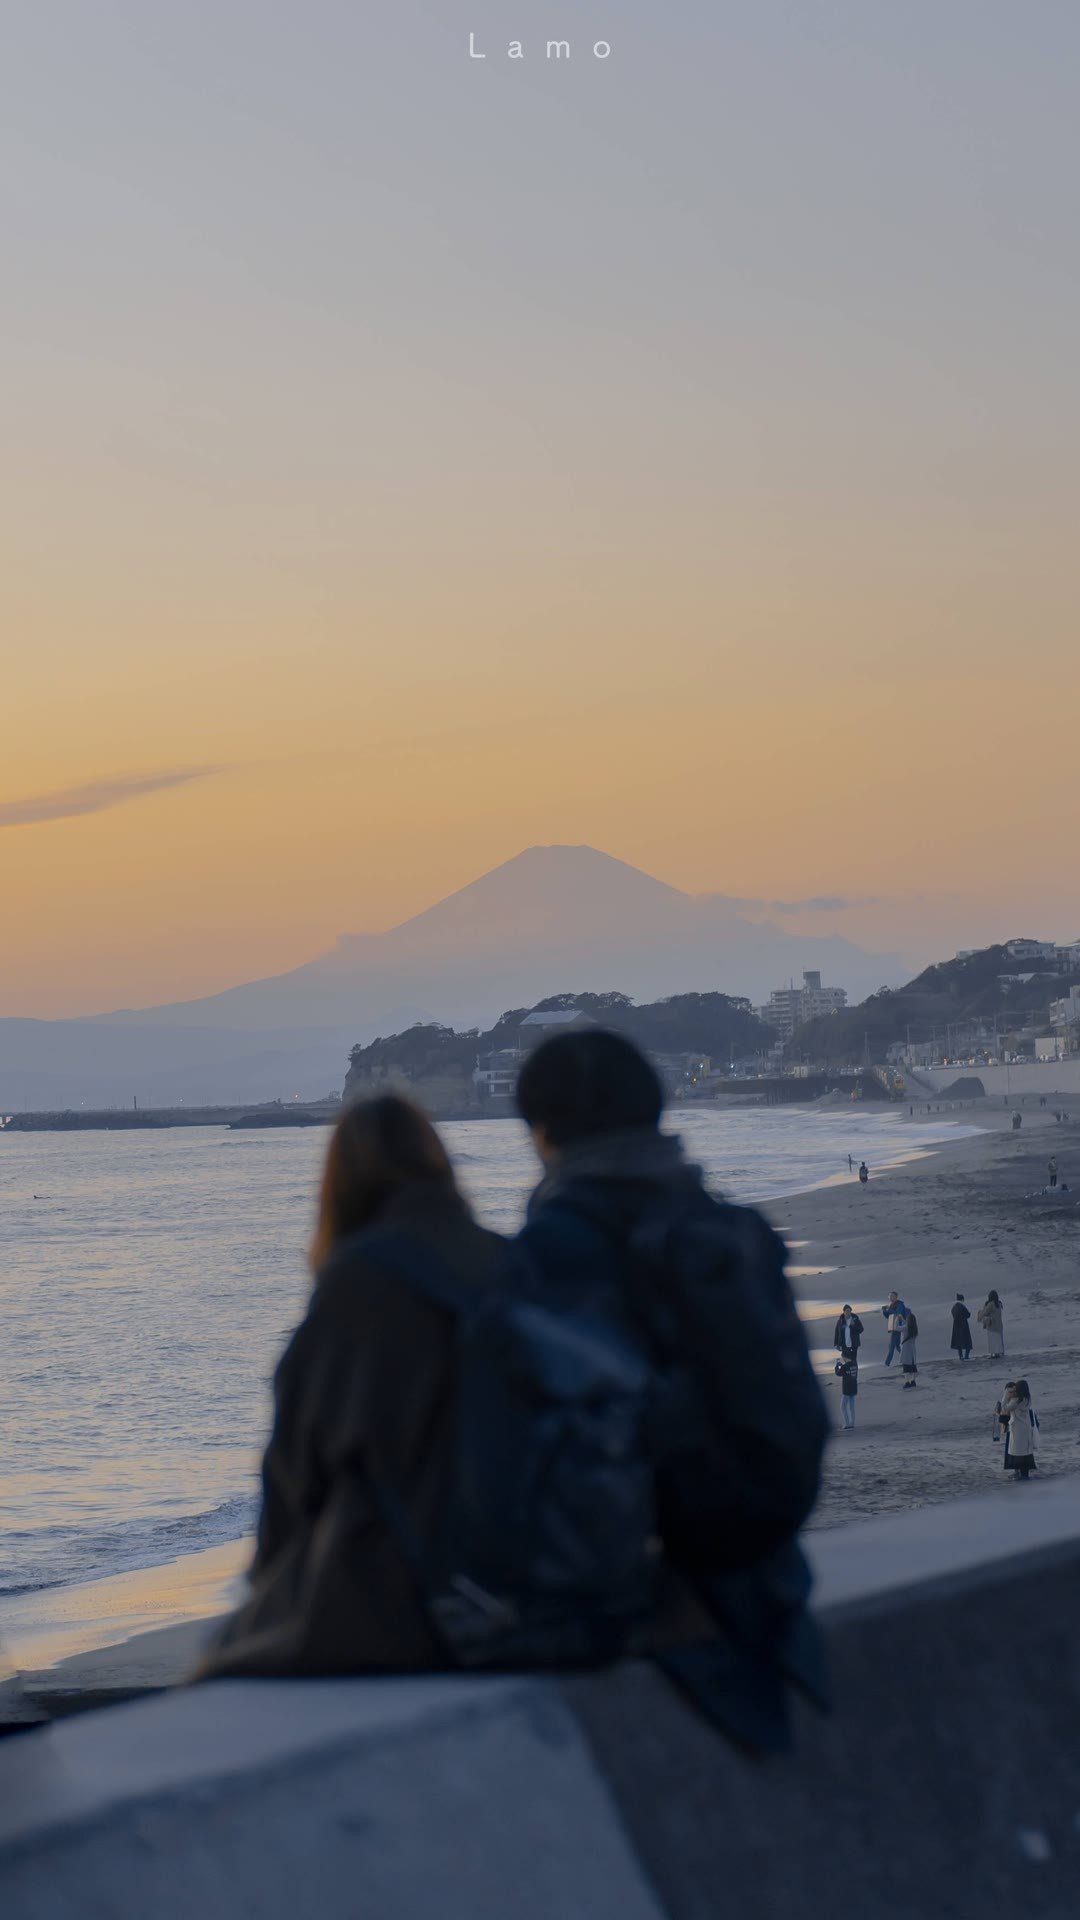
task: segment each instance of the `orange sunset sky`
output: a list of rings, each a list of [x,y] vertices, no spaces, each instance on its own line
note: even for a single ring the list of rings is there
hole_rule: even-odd
[[[1078,937],[1080,338],[1080,10],[1057,4],[642,5],[587,5],[569,65],[544,62],[550,0],[472,6],[297,4],[80,5],[10,7],[0,123],[5,294],[0,313],[0,890],[0,1015],[78,1013],[192,996],[295,965],[349,930],[385,928],[532,842],[587,841],[686,889],[792,902],[827,894],[852,903],[827,914],[792,909],[787,922],[921,958],[1019,932]],[[498,57],[509,15],[534,57],[515,67]],[[470,26],[493,48],[486,63],[467,59]]]

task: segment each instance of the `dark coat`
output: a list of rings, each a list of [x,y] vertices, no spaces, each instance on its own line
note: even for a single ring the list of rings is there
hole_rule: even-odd
[[[834,1347],[841,1352],[851,1352],[857,1354],[860,1348],[864,1327],[858,1315],[853,1314],[850,1324],[846,1322],[842,1313],[836,1323],[834,1331]]]
[[[200,1677],[228,1674],[319,1674],[422,1670],[443,1664],[407,1568],[374,1497],[373,1486],[392,1486],[417,1534],[434,1526],[449,1447],[454,1325],[448,1313],[418,1296],[403,1279],[365,1259],[365,1233],[343,1242],[320,1272],[304,1319],[291,1338],[275,1374],[273,1429],[263,1462],[263,1499],[249,1597],[224,1624],[200,1671]],[[376,1231],[392,1229],[432,1248],[460,1284],[482,1286],[497,1281],[505,1258],[505,1242],[477,1225],[457,1195],[419,1183],[401,1192],[380,1217]]]
[[[953,1325],[950,1345],[952,1350],[963,1351],[971,1351],[972,1339],[970,1327],[971,1312],[962,1302],[955,1302],[951,1310]]]
[[[656,1617],[637,1650],[649,1654],[710,1720],[743,1746],[760,1751],[784,1748],[790,1739],[788,1689],[792,1685],[823,1705],[826,1692],[821,1642],[807,1608],[811,1577],[794,1538],[757,1558],[749,1524],[725,1530],[739,1539],[719,1541],[714,1520],[715,1488],[683,1485],[660,1490],[658,1520],[669,1576]],[[548,1279],[552,1298],[609,1283],[614,1292],[625,1286],[632,1234],[653,1208],[674,1206],[690,1216],[707,1214],[714,1204],[704,1187],[700,1171],[684,1162],[678,1142],[648,1129],[586,1141],[563,1153],[534,1196],[521,1240],[534,1267]],[[762,1372],[762,1356],[730,1340],[722,1358],[733,1374]],[[816,1474],[828,1426],[822,1401],[820,1431],[807,1436],[808,1468]]]
[[[858,1367],[853,1358],[837,1362],[836,1372],[840,1380],[840,1390],[842,1395],[848,1397],[856,1397],[858,1393]]]

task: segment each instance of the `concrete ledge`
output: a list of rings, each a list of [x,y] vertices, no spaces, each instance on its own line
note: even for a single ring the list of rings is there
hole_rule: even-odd
[[[1004,1908],[1059,1920],[1080,1912],[1080,1482],[882,1519],[811,1538],[839,1699],[831,1719],[801,1716],[797,1752],[779,1761],[747,1762],[691,1713],[648,1665],[567,1680],[442,1678],[335,1683],[221,1682],[23,1734],[0,1747],[0,1911],[13,1920],[190,1920],[318,1916],[318,1920],[713,1920],[729,1911],[746,1920],[979,1916]]]

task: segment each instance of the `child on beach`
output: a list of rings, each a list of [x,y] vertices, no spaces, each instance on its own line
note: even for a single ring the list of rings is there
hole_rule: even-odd
[[[1004,1433],[1006,1443],[1006,1454],[1008,1450],[1008,1417],[1003,1410],[1003,1399],[998,1399],[995,1404],[993,1422],[992,1441],[999,1444]],[[1006,1382],[1004,1392],[1006,1397],[1014,1391],[1016,1382]]]
[[[855,1430],[856,1397],[858,1392],[858,1363],[854,1353],[837,1361],[834,1371],[841,1384],[841,1408],[842,1430],[847,1431]]]

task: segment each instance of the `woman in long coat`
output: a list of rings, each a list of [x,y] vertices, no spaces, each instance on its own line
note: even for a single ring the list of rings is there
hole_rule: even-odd
[[[987,1337],[987,1345],[989,1357],[1000,1357],[1004,1353],[1003,1330],[1003,1310],[1002,1303],[996,1290],[991,1289],[983,1307],[979,1309],[977,1316],[978,1322],[985,1330]]]
[[[1005,1471],[1013,1471],[1022,1480],[1027,1480],[1032,1470],[1036,1468],[1035,1441],[1038,1428],[1038,1421],[1032,1406],[1029,1384],[1021,1378],[1006,1394],[1002,1403],[1002,1414],[1008,1417],[1008,1440],[1003,1464]]]
[[[961,1362],[968,1361],[973,1346],[970,1325],[971,1314],[964,1303],[964,1294],[958,1293],[952,1309],[952,1333],[950,1345],[952,1350],[956,1351]]]

